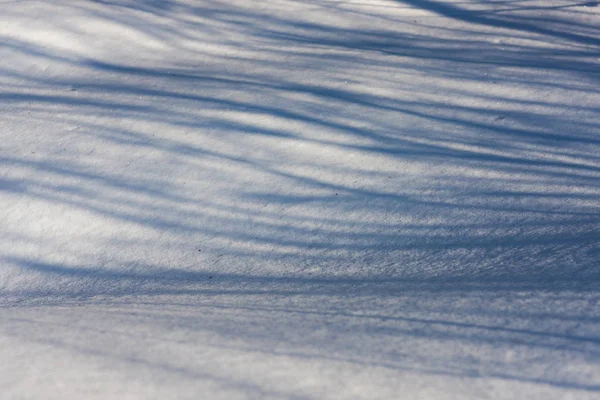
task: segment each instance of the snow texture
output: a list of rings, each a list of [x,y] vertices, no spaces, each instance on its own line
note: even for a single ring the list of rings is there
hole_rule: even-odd
[[[0,1],[0,398],[14,399],[597,399],[600,395],[600,9],[598,2],[567,1],[299,0],[122,0]]]

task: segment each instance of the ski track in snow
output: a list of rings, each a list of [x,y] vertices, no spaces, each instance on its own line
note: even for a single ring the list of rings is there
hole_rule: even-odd
[[[0,370],[0,397],[8,399],[188,399],[591,399],[600,397],[600,4],[596,2],[519,0],[502,2],[410,0],[292,1],[191,0],[0,1]]]

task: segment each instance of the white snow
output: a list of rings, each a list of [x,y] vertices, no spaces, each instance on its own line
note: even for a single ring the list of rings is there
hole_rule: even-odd
[[[574,1],[292,0],[243,1],[239,0],[70,0],[0,2],[0,391],[2,399],[594,399],[600,391],[600,4]]]

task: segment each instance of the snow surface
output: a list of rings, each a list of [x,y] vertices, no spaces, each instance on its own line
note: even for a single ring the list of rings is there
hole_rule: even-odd
[[[598,2],[567,1],[285,0],[203,0],[7,1],[0,1],[0,394],[1,399],[591,399],[600,397],[600,8]]]

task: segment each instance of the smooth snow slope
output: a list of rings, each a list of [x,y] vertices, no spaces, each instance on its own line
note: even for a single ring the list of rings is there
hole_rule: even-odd
[[[600,5],[596,2],[560,1],[374,1],[68,0],[62,1],[0,1],[0,398],[5,399],[587,399],[600,398]]]

